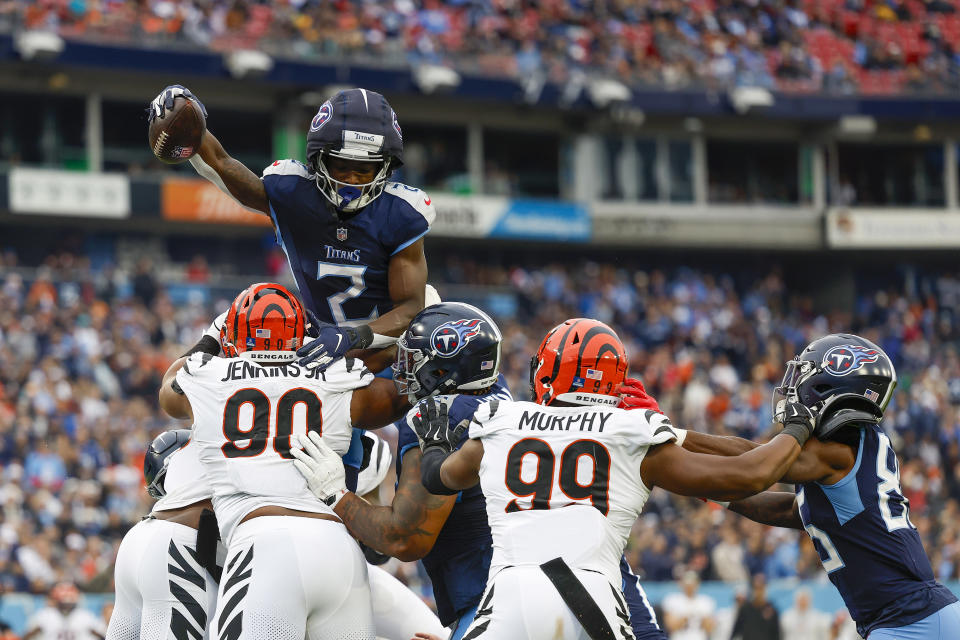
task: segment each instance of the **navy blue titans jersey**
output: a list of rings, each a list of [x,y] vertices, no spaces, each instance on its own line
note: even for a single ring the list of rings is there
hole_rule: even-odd
[[[797,486],[797,501],[803,525],[812,539],[830,579],[837,588],[857,625],[858,632],[864,637],[877,628],[901,627],[925,618],[958,599],[949,590],[937,583],[919,535],[909,519],[909,505],[901,490],[897,460],[888,438],[878,425],[870,425],[862,428],[855,466],[842,480],[832,485],[807,483]]]
[[[320,320],[340,325],[367,323],[390,311],[392,307],[388,286],[388,267],[391,257],[423,237],[428,231],[436,214],[431,201],[424,191],[395,182],[388,183],[381,195],[357,213],[343,215],[341,220],[332,212],[331,205],[316,186],[315,177],[304,164],[293,160],[280,160],[265,169],[262,178],[269,201],[271,217],[305,305],[316,313]]]
[[[458,494],[456,503],[431,550],[422,560],[432,583],[440,620],[446,626],[452,624],[462,612],[478,604],[486,585],[492,554],[492,535],[487,521],[485,500],[479,484]],[[512,399],[505,379],[502,373],[488,395],[457,395],[448,409],[449,422],[453,425],[472,418],[479,405],[492,398]],[[419,440],[405,419],[395,423],[399,431],[396,471],[399,479],[401,473],[403,457],[412,447],[419,447]],[[461,444],[467,440],[466,431]]]

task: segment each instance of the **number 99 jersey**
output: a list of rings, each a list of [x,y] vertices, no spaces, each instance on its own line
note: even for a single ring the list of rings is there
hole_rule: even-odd
[[[621,584],[620,560],[631,528],[651,492],[640,480],[640,465],[650,446],[677,440],[668,417],[653,411],[631,411],[593,406],[555,407],[532,403],[493,400],[477,408],[468,437],[481,440],[484,450],[479,473],[494,545],[490,576],[507,566],[538,565],[561,556],[571,568],[602,572],[612,584]]]
[[[332,510],[310,492],[303,477],[292,464],[291,446],[295,446],[293,435],[316,431],[333,450],[342,455],[348,451],[352,429],[350,410],[353,390],[369,385],[374,377],[358,359],[346,358],[335,363],[323,373],[293,364],[263,365],[241,358],[221,358],[195,352],[176,375],[176,382],[189,401],[194,415],[192,442],[198,444],[200,459],[213,490],[213,503],[224,543],[228,545],[232,532],[246,514],[260,507],[272,505],[303,511],[333,514]]]

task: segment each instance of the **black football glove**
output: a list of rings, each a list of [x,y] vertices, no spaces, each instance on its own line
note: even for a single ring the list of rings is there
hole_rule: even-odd
[[[782,416],[783,433],[791,436],[795,438],[801,448],[813,433],[817,422],[816,415],[810,408],[799,402],[789,402],[784,405]]]
[[[419,439],[422,453],[433,447],[441,448],[446,454],[452,452],[460,443],[464,434],[468,427],[468,422],[464,421],[454,427],[450,425],[446,404],[431,396],[420,402],[417,406],[418,411],[411,420],[413,428]]]
[[[182,96],[195,101],[200,108],[205,118],[207,117],[207,112],[203,104],[185,87],[178,84],[167,86],[151,103],[147,109],[148,122],[152,122],[154,118],[163,117],[166,110],[173,108],[176,96]]]
[[[297,350],[298,364],[311,368],[316,368],[322,371],[326,370],[332,363],[340,359],[349,351],[355,349],[365,349],[373,342],[373,331],[367,324],[356,327],[342,327],[329,323],[321,322],[311,311],[306,312],[311,325],[307,330],[307,334],[312,340]]]

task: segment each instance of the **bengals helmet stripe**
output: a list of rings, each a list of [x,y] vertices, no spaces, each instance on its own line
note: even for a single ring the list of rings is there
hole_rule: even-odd
[[[616,406],[619,401],[619,389],[626,376],[628,361],[623,344],[613,330],[602,322],[581,318],[569,320],[551,330],[544,339],[531,362],[531,386],[535,402],[546,405],[558,400],[572,404],[588,405],[597,404]]]
[[[287,362],[296,359],[295,352],[302,344],[305,334],[305,315],[300,301],[282,285],[271,283],[257,283],[247,288],[236,297],[229,311],[221,332],[221,342],[225,354],[230,357],[239,356],[266,362]]]

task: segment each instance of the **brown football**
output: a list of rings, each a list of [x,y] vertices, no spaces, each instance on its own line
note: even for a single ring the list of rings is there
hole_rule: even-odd
[[[162,117],[156,118],[150,123],[148,131],[148,140],[154,155],[160,160],[169,164],[176,164],[187,160],[198,152],[205,129],[205,118],[201,109],[194,100],[177,95],[172,109],[167,109]]]

